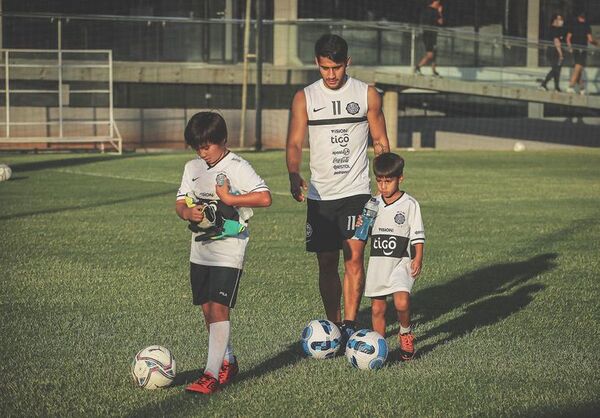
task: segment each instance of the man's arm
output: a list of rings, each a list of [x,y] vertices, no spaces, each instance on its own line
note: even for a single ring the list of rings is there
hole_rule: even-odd
[[[290,185],[290,191],[295,200],[300,201],[304,201],[304,195],[303,190],[307,190],[307,185],[304,179],[300,175],[300,171],[302,156],[302,145],[306,135],[308,119],[306,108],[306,99],[303,89],[295,94],[292,105],[291,113],[291,117],[286,144],[286,161],[289,175]]]
[[[385,120],[382,110],[382,99],[380,94],[373,86],[369,86],[368,91],[368,107],[367,116],[369,128],[373,143],[374,152],[376,156],[390,151],[389,141],[387,136]]]

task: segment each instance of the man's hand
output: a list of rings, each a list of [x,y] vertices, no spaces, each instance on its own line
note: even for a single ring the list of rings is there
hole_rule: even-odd
[[[303,192],[307,190],[307,184],[305,180],[301,177],[299,173],[289,173],[290,189],[292,196],[296,201],[301,202],[305,200],[305,196]]]

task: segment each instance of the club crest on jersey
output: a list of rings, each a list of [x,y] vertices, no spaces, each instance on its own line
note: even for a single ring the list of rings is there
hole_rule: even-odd
[[[401,212],[399,212],[395,215],[394,220],[397,224],[402,225],[405,221],[406,220],[405,215]]]
[[[353,115],[357,114],[360,110],[360,106],[355,102],[351,102],[347,104],[346,109],[349,114]]]

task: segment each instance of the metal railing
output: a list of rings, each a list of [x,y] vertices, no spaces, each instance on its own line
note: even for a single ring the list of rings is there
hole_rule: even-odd
[[[245,21],[241,19],[208,19],[142,16],[74,15],[43,13],[2,13],[5,48],[57,48],[60,41],[65,49],[112,49],[115,61],[198,62],[223,64],[243,62],[243,38]],[[279,62],[282,54],[287,54],[286,63],[312,64],[314,42],[323,32],[339,33],[347,39],[351,47],[354,64],[366,65],[413,66],[423,51],[420,38],[423,30],[438,32],[438,58],[441,65],[476,68],[490,66],[524,67],[532,66],[527,54],[536,49],[540,65],[547,65],[544,52],[549,42],[512,37],[502,35],[500,27],[481,28],[479,32],[457,28],[442,28],[390,22],[367,22],[320,19],[300,19],[292,21],[276,20],[263,20],[262,42],[265,63]],[[600,56],[595,48],[590,48],[589,67],[600,66]],[[277,50],[274,46],[282,34],[290,42],[286,50]],[[252,20],[250,30],[253,38],[257,22]],[[58,33],[58,22],[62,23],[61,34]],[[489,29],[498,33],[484,33]]]

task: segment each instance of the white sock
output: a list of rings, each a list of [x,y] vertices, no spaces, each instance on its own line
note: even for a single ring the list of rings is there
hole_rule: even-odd
[[[211,323],[209,327],[209,340],[208,357],[206,366],[204,372],[218,379],[218,374],[223,362],[225,352],[228,344],[230,332],[230,321],[221,321],[219,322]]]
[[[226,351],[224,356],[224,360],[230,363],[234,362],[235,358],[234,357],[232,346],[230,341],[227,346]]]
[[[403,334],[411,332],[411,326],[410,326],[406,328],[401,325],[400,326],[400,333]]]

